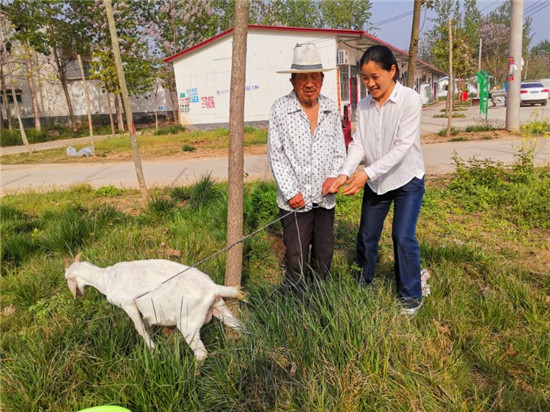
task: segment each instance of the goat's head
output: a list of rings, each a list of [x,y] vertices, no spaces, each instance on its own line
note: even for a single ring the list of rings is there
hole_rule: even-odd
[[[75,257],[74,262],[71,264],[66,258],[65,263],[65,277],[67,280],[69,288],[72,293],[75,299],[79,293],[82,297],[84,295],[85,287],[86,286],[82,281],[77,274],[78,270],[78,266],[80,265],[80,261],[81,253],[78,253]]]

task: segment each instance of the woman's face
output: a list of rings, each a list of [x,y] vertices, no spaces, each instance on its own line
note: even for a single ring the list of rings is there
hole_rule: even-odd
[[[393,79],[396,71],[395,65],[392,65],[391,70],[385,70],[378,62],[370,61],[361,67],[361,75],[363,83],[369,92],[375,100],[381,103],[387,100],[393,90],[395,83]]]

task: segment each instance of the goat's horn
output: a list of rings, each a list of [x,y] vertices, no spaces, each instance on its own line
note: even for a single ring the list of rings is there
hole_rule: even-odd
[[[79,252],[75,257],[74,262],[79,262],[82,254],[82,252]]]

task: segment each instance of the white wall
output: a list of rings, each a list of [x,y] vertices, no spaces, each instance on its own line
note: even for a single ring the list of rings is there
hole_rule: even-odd
[[[320,54],[324,67],[336,68],[336,43],[333,36],[314,35],[310,33],[264,32],[256,30],[249,30],[247,42],[247,65],[245,101],[245,121],[267,121],[272,103],[279,97],[289,93],[292,89],[290,81],[290,74],[275,73],[280,70],[288,70],[291,65],[295,43],[315,42]],[[213,124],[227,124],[229,120],[229,109],[232,45],[232,34],[188,54],[173,62],[179,99],[183,105],[180,109],[182,124],[202,125]],[[326,71],[322,93],[335,100],[337,99],[337,71]]]

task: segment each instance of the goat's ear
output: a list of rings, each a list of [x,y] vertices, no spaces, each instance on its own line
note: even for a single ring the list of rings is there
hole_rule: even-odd
[[[82,254],[82,252],[79,252],[75,257],[74,262],[79,262]]]
[[[71,263],[69,259],[67,258],[65,258],[64,261],[65,265],[65,269],[68,269],[70,267]]]
[[[77,282],[75,278],[69,278],[67,279],[69,288],[73,295],[73,299],[77,297]]]

